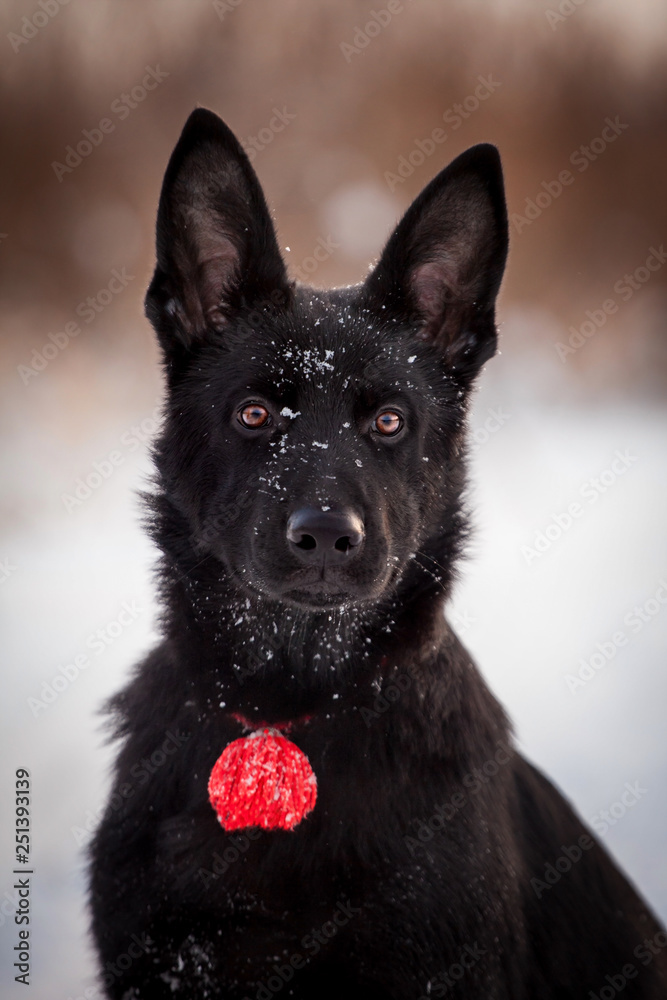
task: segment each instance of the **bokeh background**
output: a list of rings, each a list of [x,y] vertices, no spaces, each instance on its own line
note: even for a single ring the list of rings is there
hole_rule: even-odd
[[[667,7],[659,0],[552,0],[397,0],[376,2],[267,0],[6,0],[0,13],[2,155],[0,162],[2,501],[1,583],[4,648],[0,864],[1,995],[24,996],[13,980],[13,783],[17,766],[32,770],[34,871],[32,903],[33,1000],[76,1000],[98,996],[86,926],[83,851],[107,791],[109,761],[98,709],[156,637],[152,551],[141,531],[136,493],[148,473],[147,447],[157,425],[161,386],[157,351],[141,305],[153,262],[153,225],[162,173],[186,116],[197,104],[216,110],[250,148],[293,273],[321,286],[358,281],[410,199],[454,156],[478,140],[495,142],[503,157],[512,225],[510,264],[499,304],[502,350],[483,375],[472,418],[473,484],[477,531],[451,610],[460,632],[513,718],[522,749],[555,779],[589,822],[610,814],[603,840],[663,918],[667,917],[665,693],[667,466],[665,460],[667,349],[666,75]],[[627,782],[640,788],[634,805],[620,805]],[[581,513],[568,524],[562,514],[576,501]]]

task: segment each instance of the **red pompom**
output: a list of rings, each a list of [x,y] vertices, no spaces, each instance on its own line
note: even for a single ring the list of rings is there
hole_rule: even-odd
[[[297,746],[275,729],[264,728],[236,740],[227,746],[213,767],[208,784],[209,799],[223,828],[228,831],[252,827],[292,830],[314,807],[317,794],[317,782],[307,757]]]

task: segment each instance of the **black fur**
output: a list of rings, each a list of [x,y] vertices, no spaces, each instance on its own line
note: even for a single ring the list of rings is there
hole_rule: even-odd
[[[92,847],[91,892],[94,932],[107,996],[129,1000],[295,997],[415,1000],[448,995],[479,1000],[607,997],[621,984],[623,999],[667,997],[664,938],[652,914],[551,784],[513,749],[507,719],[442,614],[465,538],[465,420],[472,380],[497,347],[494,307],[507,252],[507,225],[499,153],[488,144],[471,148],[437,176],[408,210],[365,283],[324,293],[289,282],[258,180],[233,134],[213,113],[198,109],[190,117],[166,171],[157,224],[157,267],[145,304],[163,349],[168,389],[163,432],[155,448],[158,487],[150,500],[152,534],[162,549],[163,639],[113,704],[116,732],[122,739],[113,796]],[[206,798],[209,772],[224,747],[243,733],[234,711],[258,721],[294,721],[291,738],[307,753],[318,779],[318,805],[294,830],[225,834]],[[313,519],[340,534],[336,547],[296,526]],[[264,408],[259,429],[241,425],[238,414],[248,402]],[[380,413],[397,414],[399,430],[382,434],[375,422]]]

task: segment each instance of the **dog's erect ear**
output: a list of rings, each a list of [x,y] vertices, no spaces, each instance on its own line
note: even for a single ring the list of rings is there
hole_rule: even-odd
[[[157,266],[146,297],[146,311],[167,354],[178,352],[223,329],[233,311],[241,306],[277,302],[276,289],[287,295],[289,285],[273,226],[259,182],[237,138],[213,112],[199,108],[190,115],[169,162],[162,187],[157,220]]]
[[[432,341],[442,349],[446,363],[462,378],[471,378],[496,350],[495,301],[502,277],[508,249],[508,231],[501,165],[497,148],[482,143],[466,151],[435,177],[410,207],[392,234],[377,265],[365,283],[364,298],[376,309],[381,306],[415,322],[419,338]]]

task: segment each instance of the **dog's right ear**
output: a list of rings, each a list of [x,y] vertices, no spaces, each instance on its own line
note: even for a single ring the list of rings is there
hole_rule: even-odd
[[[217,115],[203,108],[191,113],[170,159],[162,186],[157,219],[157,266],[146,296],[146,313],[156,331],[167,358],[174,361],[203,339],[220,335],[236,308],[287,301],[289,285],[273,225],[257,176],[236,137]],[[278,289],[285,298],[275,296]]]
[[[416,324],[415,336],[438,347],[449,370],[463,382],[470,383],[486,360],[496,352],[495,302],[503,273],[508,249],[508,225],[500,158],[496,147],[481,143],[461,154],[434,178],[411,205],[392,234],[377,265],[364,284],[365,303],[371,308]]]

